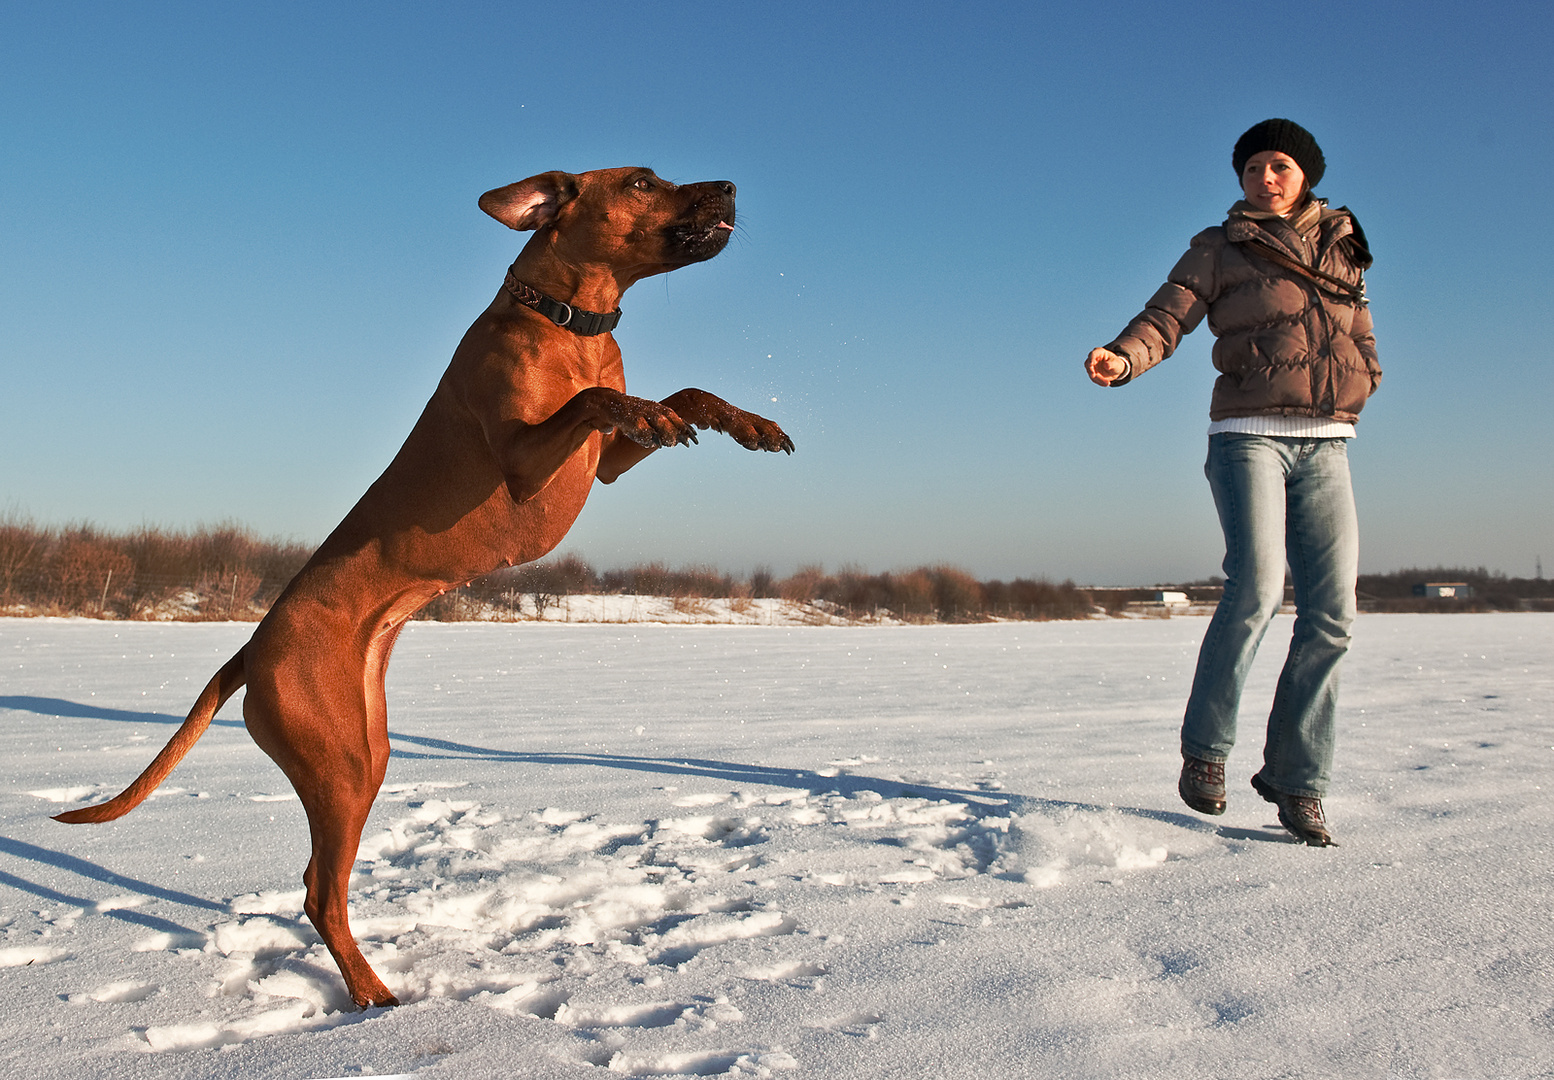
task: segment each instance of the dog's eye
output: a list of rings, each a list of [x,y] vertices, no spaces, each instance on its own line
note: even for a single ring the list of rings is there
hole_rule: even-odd
[[[646,191],[652,189],[652,183],[650,179],[646,177],[641,177],[636,180],[633,185],[638,190]]]

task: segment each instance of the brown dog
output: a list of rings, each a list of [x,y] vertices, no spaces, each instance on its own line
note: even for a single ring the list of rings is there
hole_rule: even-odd
[[[397,456],[279,597],[248,643],[210,681],[179,730],[140,777],[111,801],[57,815],[67,823],[111,821],[135,807],[161,782],[209,725],[220,705],[246,682],[245,723],[254,740],[285,772],[306,808],[313,853],[304,875],[306,913],[334,957],[359,1006],[397,1004],[353,940],[347,917],[348,882],[366,819],[386,772],[390,750],[383,677],[395,639],[410,616],[437,595],[495,569],[535,560],[555,548],[577,517],[595,479],[609,483],[658,448],[696,441],[693,426],[725,432],[748,449],[792,452],[793,444],[777,424],[692,388],[658,402],[626,396],[621,354],[612,336],[621,294],[637,280],[711,258],[725,247],[734,221],[734,184],[720,181],[675,186],[643,167],[578,173],[549,172],[482,195],[480,208],[514,230],[534,230],[493,302],[466,333],[433,396]]]

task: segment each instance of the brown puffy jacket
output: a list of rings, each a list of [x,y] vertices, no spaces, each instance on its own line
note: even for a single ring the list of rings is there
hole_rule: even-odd
[[[1331,209],[1315,198],[1288,221],[1238,201],[1224,224],[1198,233],[1163,285],[1108,349],[1129,359],[1132,371],[1112,385],[1118,387],[1171,355],[1184,335],[1191,332],[1206,315],[1216,339],[1211,358],[1221,374],[1215,383],[1210,410],[1211,420],[1258,415],[1312,416],[1353,422],[1381,380],[1369,307],[1317,288],[1309,279],[1243,247],[1241,241],[1260,240],[1300,262],[1359,286],[1371,259],[1362,233],[1346,208]]]

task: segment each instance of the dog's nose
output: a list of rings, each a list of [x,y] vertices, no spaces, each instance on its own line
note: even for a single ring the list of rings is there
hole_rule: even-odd
[[[732,198],[736,193],[736,187],[734,183],[727,181],[717,181],[713,183],[716,188]]]

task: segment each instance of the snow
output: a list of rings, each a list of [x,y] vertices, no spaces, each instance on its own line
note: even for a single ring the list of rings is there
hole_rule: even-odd
[[[822,600],[802,602],[776,598],[717,598],[654,596],[630,594],[569,594],[545,597],[543,601],[531,592],[516,595],[516,610],[477,601],[468,601],[474,621],[538,621],[572,623],[647,623],[784,626],[845,624],[853,622],[867,622],[882,625],[900,625],[904,622],[884,612],[871,614],[867,619],[849,619],[832,604]]]
[[[0,1057],[13,1075],[56,1077],[884,1077],[1522,1077],[1554,1072],[1554,934],[1549,918],[1554,615],[1362,615],[1346,669],[1335,789],[1325,804],[1340,847],[1316,850],[1290,841],[1247,785],[1291,620],[1279,617],[1254,671],[1226,816],[1202,818],[1176,801],[1176,730],[1204,618],[910,627],[412,624],[389,672],[394,759],[361,847],[352,920],[367,957],[406,1005],[351,1012],[335,968],[300,912],[306,825],[283,777],[246,736],[234,701],[151,801],[114,824],[66,827],[47,815],[120,790],[150,759],[251,626],[0,618],[0,715],[8,775],[0,794]]]

